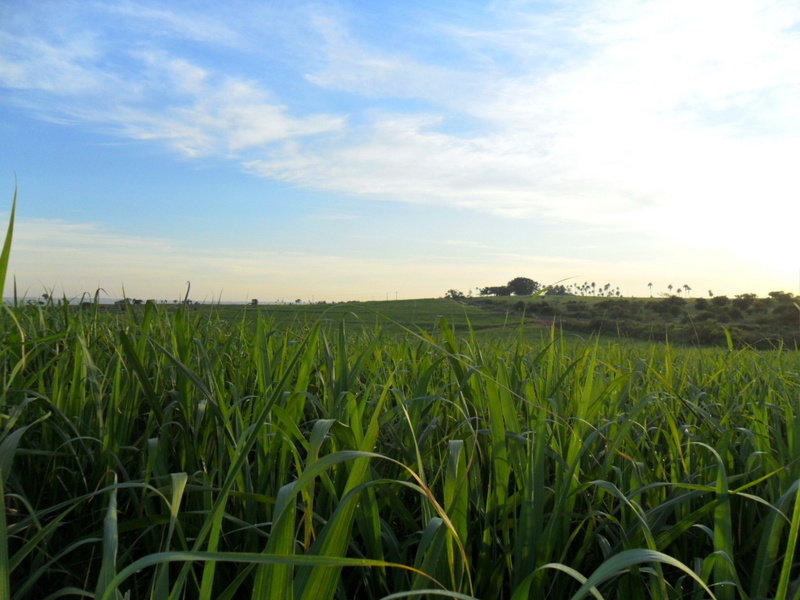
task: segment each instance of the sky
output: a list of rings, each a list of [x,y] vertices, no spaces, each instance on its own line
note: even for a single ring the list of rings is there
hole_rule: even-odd
[[[738,0],[430,1],[175,1],[10,0],[0,4],[0,228],[5,230],[15,189],[19,199],[6,291],[15,277],[18,294],[80,297],[83,293],[174,300],[189,292],[194,301],[334,301],[437,297],[454,288],[466,293],[524,276],[545,284],[609,283],[631,297],[657,295],[687,284],[695,296],[798,290],[800,279],[800,2]]]

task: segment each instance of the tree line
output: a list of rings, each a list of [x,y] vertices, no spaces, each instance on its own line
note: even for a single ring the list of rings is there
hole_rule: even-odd
[[[475,288],[480,296],[530,296],[543,291],[543,295],[586,295],[606,297],[621,297],[620,287],[614,287],[609,283],[600,286],[594,282],[575,283],[566,285],[558,284],[546,286],[528,277],[516,277],[504,285],[479,287]],[[451,289],[446,292],[445,297],[453,299],[467,298],[461,290]]]

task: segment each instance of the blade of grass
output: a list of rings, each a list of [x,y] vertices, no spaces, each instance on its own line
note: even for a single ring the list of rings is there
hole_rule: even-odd
[[[800,485],[798,487],[795,497],[791,523],[789,534],[786,546],[786,551],[780,573],[776,598],[788,598],[789,584],[793,566],[794,556],[797,546],[800,529]],[[794,600],[800,596],[800,588],[797,589],[792,600]]]
[[[10,600],[10,571],[9,560],[8,533],[6,520],[5,491],[3,480],[4,472],[0,467],[0,600]]]
[[[13,234],[17,196],[17,190],[15,186],[9,222],[2,250],[0,254],[0,303],[3,303],[4,287],[9,261]]]
[[[116,565],[119,540],[117,522],[117,488],[110,490],[108,507],[104,523],[104,530],[101,567],[95,591],[95,598],[105,597],[107,593],[114,593],[119,596],[115,586],[111,587],[116,574]]]

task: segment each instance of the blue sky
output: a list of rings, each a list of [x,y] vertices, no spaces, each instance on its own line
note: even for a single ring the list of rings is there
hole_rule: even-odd
[[[20,291],[36,297],[45,290],[73,297],[102,287],[108,295],[175,300],[191,280],[193,300],[361,300],[439,296],[452,287],[465,292],[525,275],[541,282],[610,283],[627,295],[645,295],[688,284],[696,295],[797,290],[800,264],[797,228],[800,212],[800,5],[796,1],[440,2],[163,2],[10,1],[0,4],[0,190],[5,190],[1,216],[6,222],[16,178],[19,200],[11,268]]]

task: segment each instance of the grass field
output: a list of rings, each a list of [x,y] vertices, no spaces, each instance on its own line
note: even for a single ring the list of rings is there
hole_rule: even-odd
[[[311,323],[318,320],[325,322],[337,323],[343,320],[349,324],[357,324],[382,328],[393,325],[430,330],[436,327],[441,317],[445,317],[452,326],[459,330],[513,327],[522,322],[522,317],[510,307],[506,310],[496,310],[488,311],[481,308],[447,299],[413,299],[366,302],[352,302],[341,304],[266,305],[255,307],[231,307],[227,309],[232,318],[240,309],[252,316],[255,311],[266,317],[275,325],[280,326],[298,323]]]
[[[0,598],[394,598],[398,597],[505,598],[799,598],[796,543],[800,524],[800,423],[796,418],[800,386],[800,359],[796,352],[696,348],[563,335],[553,330],[530,338],[527,328],[509,326],[488,336],[450,327],[463,312],[395,315],[390,320],[420,325],[385,324],[379,316],[347,320],[344,306],[321,314],[281,313],[282,308],[185,310],[151,304],[122,313],[95,308],[24,306],[2,312],[2,424],[0,449],[4,510],[0,530]]]

